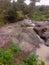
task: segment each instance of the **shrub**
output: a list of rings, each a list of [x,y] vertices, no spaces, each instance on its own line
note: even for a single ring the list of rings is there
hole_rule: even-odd
[[[24,19],[24,15],[22,11],[17,11],[17,20],[23,20]]]
[[[3,50],[5,49],[0,49],[0,65],[45,65],[45,63],[44,62],[39,60],[37,55],[35,54],[37,53],[34,53],[28,57],[24,60],[22,60],[19,64],[15,63],[12,62],[14,58],[13,55],[12,50],[13,52],[13,46],[11,51],[11,49]],[[15,53],[15,48],[14,51]]]
[[[16,11],[17,10],[13,9],[13,7],[9,7],[6,11],[4,15],[5,19],[9,21],[11,24],[11,22],[15,22],[16,21],[17,13],[16,15]]]
[[[0,48],[0,64],[3,65],[16,65],[11,61],[13,61],[15,57],[13,56],[14,54],[12,53],[16,52],[17,55],[20,51],[20,47],[17,45],[16,45],[12,42],[8,43],[10,44],[10,47],[6,49]]]
[[[13,59],[13,55],[11,51],[9,50],[5,50],[5,51],[1,49],[0,50],[0,63],[3,65],[7,65],[11,64]]]
[[[35,51],[33,54],[28,57],[27,58],[24,62],[25,63],[28,65],[45,65],[44,61],[38,59],[38,55],[36,55]]]
[[[5,20],[3,15],[0,14],[0,26],[3,26],[6,22],[6,20]]]
[[[14,9],[12,8],[14,7],[9,7],[6,11],[4,15],[5,19],[8,21],[10,22],[8,23],[12,23],[15,22],[19,20],[22,20],[24,17],[24,15],[22,11],[17,11]]]

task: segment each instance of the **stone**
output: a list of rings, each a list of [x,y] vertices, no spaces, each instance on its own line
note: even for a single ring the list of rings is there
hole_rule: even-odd
[[[38,34],[36,34],[36,32],[33,30],[33,26],[32,27],[29,26],[28,27],[25,27],[23,26],[23,27],[20,26],[22,25],[22,22],[24,23],[24,21],[21,21],[17,23],[13,23],[13,24],[11,24],[5,27],[3,27],[1,28],[0,37],[2,40],[0,45],[0,47],[2,47],[5,46],[6,43],[3,44],[4,41],[7,42],[7,45],[9,42],[8,41],[10,41],[10,40],[14,42],[14,44],[18,44],[19,45],[22,51],[30,53],[31,51],[34,51],[34,49],[40,47],[40,44],[44,43],[44,41],[38,36]],[[1,35],[5,35],[3,37]],[[11,28],[9,29],[9,27]],[[5,39],[3,40],[3,38]],[[11,37],[9,38],[9,37]],[[1,45],[2,44],[2,46]],[[29,23],[30,24],[30,23]],[[6,36],[7,36],[7,37]],[[5,37],[5,38],[4,38]]]
[[[49,40],[48,38],[45,44],[47,46],[49,46]]]

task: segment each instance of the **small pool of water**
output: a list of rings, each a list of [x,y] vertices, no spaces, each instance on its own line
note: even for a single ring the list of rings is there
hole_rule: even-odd
[[[45,63],[45,65],[49,65],[49,47],[45,46],[47,45],[42,44],[41,43],[40,48],[37,49],[36,52],[39,57],[39,59],[43,60]]]

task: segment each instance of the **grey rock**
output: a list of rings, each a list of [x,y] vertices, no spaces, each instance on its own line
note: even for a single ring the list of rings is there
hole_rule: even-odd
[[[49,40],[48,38],[45,44],[47,45],[45,46],[49,46]]]
[[[7,43],[10,43],[8,41],[12,40],[15,44],[18,44],[23,52],[24,51],[24,52],[28,52],[28,53],[32,51],[34,51],[35,48],[37,48],[41,46],[39,44],[41,44],[45,42],[37,35],[36,32],[33,30],[33,27],[28,26],[28,27],[21,27],[22,22],[24,22],[24,21],[21,21],[17,23],[11,24],[10,25],[0,28],[1,32],[0,32],[0,37],[1,39],[0,40],[2,40],[2,41],[0,41],[1,42],[0,47],[2,47],[5,46],[5,41],[7,45]],[[2,38],[5,37],[5,38]],[[3,44],[4,41],[4,44]],[[5,39],[3,40],[3,39]],[[29,23],[30,24],[30,23]],[[7,36],[7,37],[6,37]],[[7,41],[7,42],[6,42]]]

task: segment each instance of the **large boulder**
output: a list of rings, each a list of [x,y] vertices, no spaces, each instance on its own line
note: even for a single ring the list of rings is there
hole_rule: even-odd
[[[16,44],[18,43],[21,48],[22,51],[29,52],[33,51],[35,48],[35,47],[38,48],[40,44],[44,43],[44,42],[36,33],[31,27],[31,29],[27,27],[21,28],[20,26],[20,30],[18,27],[19,31],[17,29],[16,32],[17,36],[16,34],[14,38],[16,38],[12,41]],[[18,40],[18,42],[14,41],[17,40]],[[13,38],[12,37],[12,39],[13,39]]]
[[[43,35],[44,33],[47,29],[47,27],[45,26],[41,27],[34,27],[34,30],[39,36],[44,38],[46,36]]]
[[[33,29],[33,26],[32,28],[28,27],[21,27],[21,24],[19,22],[18,24],[17,23],[13,24],[7,26],[0,29],[1,30],[0,35],[0,39],[1,39],[0,43],[0,47],[6,46],[7,44],[7,42],[8,44],[11,39],[14,43],[19,45],[21,49],[21,51],[28,52],[28,53],[35,50],[35,48],[38,48],[40,44],[44,43],[44,42],[36,33]]]
[[[44,25],[47,26],[49,26],[49,21],[45,21]]]
[[[47,26],[47,30],[44,32],[43,36],[47,38],[45,39],[49,38],[49,26]]]
[[[20,23],[23,28],[24,26],[27,27],[35,27],[35,25],[36,24],[32,23],[32,21],[28,19],[23,19],[25,20]]]
[[[35,24],[34,30],[40,37],[46,41],[46,40],[49,36],[49,21],[44,21],[46,22],[35,22],[38,24]]]
[[[49,26],[49,21],[38,21],[40,22],[36,21],[34,22],[33,22],[37,27],[48,26]]]

